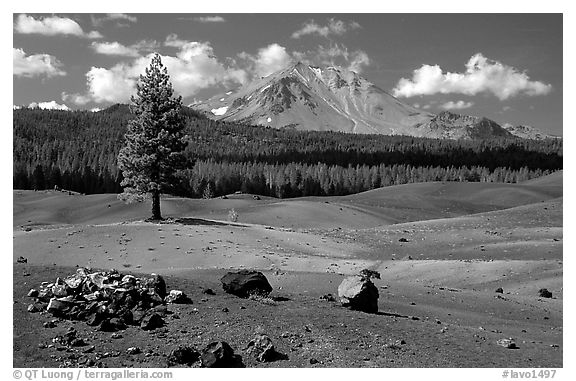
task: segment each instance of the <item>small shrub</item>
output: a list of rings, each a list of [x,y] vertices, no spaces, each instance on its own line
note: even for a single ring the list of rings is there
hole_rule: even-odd
[[[238,220],[238,213],[234,210],[236,209],[231,209],[228,213],[228,220],[231,222],[237,222]]]

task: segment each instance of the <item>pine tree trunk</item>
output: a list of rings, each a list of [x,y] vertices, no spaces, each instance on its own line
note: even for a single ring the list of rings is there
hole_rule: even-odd
[[[152,194],[152,220],[160,220],[162,219],[161,215],[160,204],[160,192],[158,191],[153,191]]]

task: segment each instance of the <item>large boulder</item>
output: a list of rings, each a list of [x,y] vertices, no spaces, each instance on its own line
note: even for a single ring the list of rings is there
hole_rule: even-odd
[[[268,295],[273,290],[267,279],[261,272],[250,270],[241,270],[237,272],[229,272],[221,278],[222,285],[225,292],[244,298],[248,297],[252,294]]]
[[[379,294],[378,290],[368,277],[358,276],[351,276],[344,279],[338,288],[338,295],[343,306],[348,307],[354,310],[358,310],[370,313],[374,313],[378,312],[378,302]]]

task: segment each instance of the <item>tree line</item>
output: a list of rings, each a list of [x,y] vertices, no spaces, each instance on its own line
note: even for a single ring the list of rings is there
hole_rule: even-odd
[[[172,193],[189,197],[220,195],[241,191],[278,197],[295,197],[311,195],[334,195],[355,193],[384,186],[421,181],[472,181],[517,182],[562,169],[562,139],[538,141],[519,139],[500,139],[477,141],[429,139],[401,136],[357,135],[329,132],[306,132],[213,121],[184,106],[181,112],[185,120],[188,145],[185,151],[186,169],[178,173]],[[120,193],[122,176],[118,169],[117,156],[123,144],[128,122],[133,117],[126,105],[116,105],[99,112],[28,109],[13,110],[13,185],[15,189],[47,189],[55,186],[84,193]]]

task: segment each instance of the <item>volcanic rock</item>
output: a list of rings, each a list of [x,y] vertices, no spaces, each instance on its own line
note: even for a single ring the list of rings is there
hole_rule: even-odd
[[[370,279],[362,276],[351,276],[344,279],[338,288],[338,295],[343,306],[356,310],[372,313],[378,312],[378,303],[379,293],[377,288],[371,281]]]
[[[191,304],[192,300],[183,292],[179,290],[171,290],[167,297],[166,295],[165,301],[166,303],[179,304]]]
[[[545,298],[552,298],[552,292],[551,292],[545,288],[543,288],[538,291],[539,296]]]
[[[252,294],[267,295],[273,290],[267,279],[261,272],[250,270],[241,270],[237,272],[229,272],[221,278],[222,285],[225,292],[241,297],[246,298]]]
[[[168,357],[168,362],[171,364],[191,365],[199,359],[200,353],[193,348],[189,346],[180,346],[173,350],[172,350]]]
[[[266,335],[260,334],[248,343],[247,350],[250,355],[256,358],[257,361],[263,362],[267,362],[271,361],[276,357],[277,353],[275,349],[271,339]]]
[[[228,368],[237,366],[237,361],[234,354],[233,350],[228,343],[221,341],[213,342],[207,345],[203,350],[201,356],[201,362],[203,367],[212,368]]]

